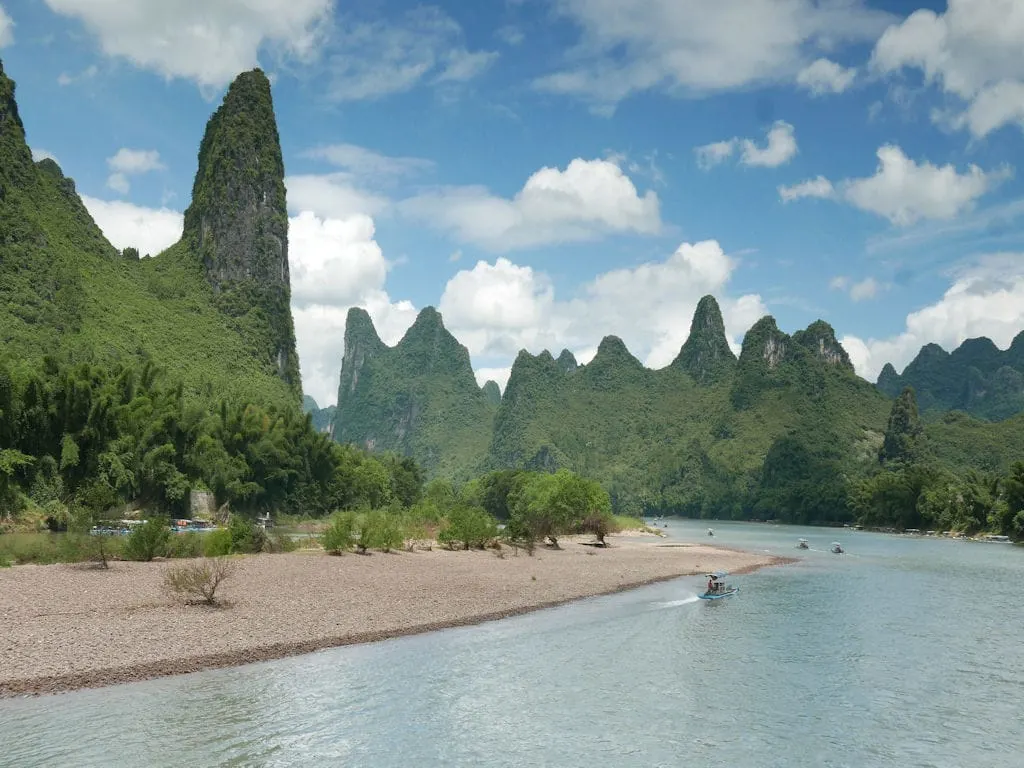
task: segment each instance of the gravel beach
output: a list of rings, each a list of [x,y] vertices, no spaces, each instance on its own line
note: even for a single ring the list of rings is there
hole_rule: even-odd
[[[652,537],[610,536],[608,549],[595,549],[564,538],[562,550],[537,549],[535,556],[507,551],[502,559],[490,551],[414,551],[332,557],[318,551],[236,557],[235,570],[218,591],[223,607],[188,606],[177,603],[162,590],[163,573],[176,562],[114,562],[107,571],[79,565],[19,566],[0,570],[0,697],[57,692],[260,661],[332,647],[492,620],[573,600],[714,569],[742,572],[787,561],[782,558],[700,545],[665,544]]]

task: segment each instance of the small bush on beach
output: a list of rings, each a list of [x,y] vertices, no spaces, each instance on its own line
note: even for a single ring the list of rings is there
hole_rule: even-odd
[[[298,549],[298,543],[290,536],[281,532],[275,532],[266,536],[266,541],[264,545],[264,551],[270,553],[279,553],[292,552]]]
[[[325,551],[333,555],[339,555],[352,548],[353,542],[353,536],[356,525],[355,515],[351,512],[339,512],[333,516],[321,539],[321,543]]]
[[[124,555],[127,559],[146,562],[151,561],[155,557],[162,557],[167,555],[171,531],[167,519],[157,517],[150,519],[138,526],[130,533],[124,546]]]
[[[164,587],[168,592],[190,604],[200,603],[210,605],[216,604],[215,593],[222,582],[231,575],[234,565],[230,560],[220,557],[204,559],[196,562],[173,566],[166,571],[164,577]]]
[[[193,532],[171,534],[166,547],[166,556],[170,558],[196,558],[202,556],[204,547],[204,534]]]
[[[204,535],[202,546],[202,554],[206,557],[219,557],[231,554],[231,534],[229,530],[225,528],[219,528]]]
[[[399,520],[394,516],[380,510],[373,510],[364,514],[359,522],[359,531],[355,544],[364,555],[369,548],[376,548],[386,553],[393,549],[400,549],[404,541]]]
[[[232,515],[229,522],[228,529],[231,539],[231,546],[230,550],[232,554],[248,554],[262,552],[267,542],[267,536],[264,530],[252,522],[238,515]]]
[[[438,541],[452,549],[459,545],[467,550],[473,547],[483,548],[491,541],[496,538],[498,533],[496,520],[482,508],[469,506],[460,506],[452,511],[449,515],[446,523],[438,535]]]

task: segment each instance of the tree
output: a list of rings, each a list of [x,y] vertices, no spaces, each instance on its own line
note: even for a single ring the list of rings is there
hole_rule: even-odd
[[[910,462],[915,458],[918,439],[922,431],[914,389],[908,386],[902,392],[894,403],[890,413],[879,457],[880,463],[895,462]]]
[[[498,532],[496,520],[482,508],[465,505],[459,505],[450,513],[438,536],[438,542],[452,547],[461,542],[466,550],[475,547],[483,548],[496,537]]]
[[[595,512],[611,512],[611,503],[608,493],[595,481],[585,479],[563,468],[554,474],[536,474],[518,491],[513,494],[511,521],[515,530],[524,532],[533,539],[547,539],[553,548],[558,548],[558,537],[580,528],[584,519]]]

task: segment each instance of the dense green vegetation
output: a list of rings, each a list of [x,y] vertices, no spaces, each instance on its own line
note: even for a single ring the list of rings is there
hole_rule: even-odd
[[[617,337],[605,337],[591,363],[580,367],[566,350],[557,358],[520,352],[490,429],[481,417],[459,421],[460,436],[473,429],[491,436],[486,451],[476,442],[436,443],[434,450],[449,450],[425,466],[431,476],[465,477],[489,470],[504,484],[515,482],[515,469],[552,473],[564,468],[601,482],[616,512],[674,514],[698,517],[773,520],[810,524],[863,522],[872,525],[903,525],[914,513],[880,513],[865,506],[865,483],[889,481],[894,462],[907,462],[913,449],[912,467],[930,466],[947,487],[978,477],[1004,477],[1024,454],[1020,416],[994,424],[957,412],[923,424],[904,396],[896,404],[854,373],[851,362],[828,324],[818,321],[791,336],[780,331],[771,317],[762,319],[747,332],[739,359],[729,350],[716,301],[706,296],[697,308],[690,335],[676,360],[663,370],[646,370]],[[420,458],[417,430],[443,434],[450,411],[431,407],[432,398],[451,397],[455,378],[468,383],[472,374],[465,353],[452,339],[447,347],[421,345],[416,362],[384,354],[367,315],[352,323],[359,333],[348,341],[342,372],[342,399],[360,406],[336,414],[335,435],[373,447],[383,429],[403,436],[387,447]],[[391,409],[402,391],[420,392],[416,421],[398,418]],[[981,526],[947,515],[941,519],[966,532],[1002,528],[984,516]],[[422,321],[448,338],[435,311]],[[461,390],[469,403],[476,394],[467,385]],[[905,434],[898,425],[912,422],[913,429]],[[508,517],[499,505],[491,513]]]
[[[149,357],[176,373],[188,396],[211,402],[223,397],[272,405],[298,402],[296,390],[280,378],[265,310],[227,314],[219,306],[199,254],[187,238],[154,258],[139,258],[134,248],[120,253],[106,240],[77,195],[74,184],[51,159],[33,163],[14,97],[14,85],[0,67],[0,361],[41,365],[45,356],[107,364],[127,364]],[[210,176],[201,166],[196,178]],[[276,143],[276,129],[266,140]]]
[[[414,457],[429,473],[466,481],[480,470],[478,459],[486,450],[496,406],[476,383],[468,352],[443,326],[440,314],[428,306],[394,348],[382,344],[365,309],[352,309],[348,314],[345,333],[345,347],[333,434],[339,442],[356,444],[371,450],[393,451]]]
[[[878,388],[893,398],[906,386],[914,387],[922,413],[936,415],[949,410],[963,411],[984,419],[1002,420],[1024,411],[1024,332],[1021,332],[1006,351],[999,350],[992,341],[984,337],[967,340],[950,354],[935,344],[927,344],[899,376],[891,365],[886,365],[878,378]]]

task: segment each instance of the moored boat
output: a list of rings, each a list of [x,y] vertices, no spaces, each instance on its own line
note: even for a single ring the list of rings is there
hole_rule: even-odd
[[[845,551],[839,542],[833,542],[831,546],[831,552],[837,554],[841,554]]]
[[[706,592],[698,595],[698,598],[705,600],[716,600],[733,596],[739,591],[739,587],[724,583],[724,579],[729,573],[725,571],[719,571],[708,574],[708,583]]]
[[[808,540],[803,538],[799,539],[797,544],[796,547],[800,549],[808,549],[809,547]]]
[[[708,528],[707,530],[707,534],[709,537],[713,537],[714,536],[714,532],[712,528]]]

